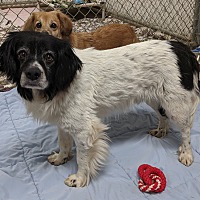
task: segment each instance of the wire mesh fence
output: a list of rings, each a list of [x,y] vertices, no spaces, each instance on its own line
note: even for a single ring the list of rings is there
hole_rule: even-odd
[[[135,23],[142,24],[149,27],[158,29],[167,33],[186,40],[190,40],[192,36],[191,35],[193,27],[194,16],[195,0],[161,0],[163,1],[157,0],[150,0],[146,1],[130,0],[131,1],[123,0],[119,1],[111,0],[107,5],[107,10],[116,15],[120,16],[121,18],[125,18],[129,20],[133,20]]]
[[[39,11],[60,10],[64,13],[68,14],[74,22],[74,29],[77,31],[90,31],[103,25],[109,23],[122,23],[127,22],[136,26],[136,33],[138,33],[141,40],[147,40],[145,39],[160,37],[165,39],[169,39],[172,37],[176,39],[185,41],[188,44],[192,46],[199,45],[200,41],[200,1],[198,0],[142,0],[0,0],[0,23],[1,27],[0,32],[0,42],[3,40],[7,32],[15,30],[19,30],[31,13]]]

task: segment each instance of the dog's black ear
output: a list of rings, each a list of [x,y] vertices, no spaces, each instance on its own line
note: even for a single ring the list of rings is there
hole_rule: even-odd
[[[8,80],[13,81],[14,84],[17,80],[17,61],[15,57],[15,54],[16,42],[14,38],[16,37],[14,37],[16,33],[17,32],[12,32],[14,33],[10,33],[9,35],[2,45],[1,44],[0,51],[0,72],[5,75],[7,76]]]
[[[33,99],[33,97],[32,90],[27,88],[23,88],[19,85],[18,84],[17,90],[18,92],[21,96],[22,97],[27,100],[30,101],[34,100]]]
[[[78,70],[79,71],[80,71],[82,67],[82,63],[80,59],[76,56],[73,50],[68,42],[65,42],[64,44],[64,48],[62,48],[62,50],[58,52],[58,62],[55,77],[55,81],[57,90],[62,90],[68,87],[69,87],[75,76]]]

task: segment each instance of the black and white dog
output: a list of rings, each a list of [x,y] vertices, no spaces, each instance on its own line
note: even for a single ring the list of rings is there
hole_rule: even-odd
[[[68,177],[65,182],[68,186],[81,187],[89,183],[91,177],[95,176],[107,157],[108,151],[108,138],[104,132],[108,127],[101,122],[101,118],[113,112],[127,110],[131,105],[145,102],[155,109],[160,119],[160,122],[157,129],[150,131],[151,134],[160,137],[165,135],[168,130],[168,121],[172,120],[177,124],[181,131],[182,137],[182,143],[179,149],[179,161],[184,165],[188,166],[192,164],[193,158],[190,141],[190,130],[192,126],[195,111],[199,102],[199,95],[198,80],[199,68],[195,57],[188,47],[181,43],[173,41],[164,41],[154,40],[126,46],[109,50],[100,51],[93,49],[80,50],[75,49],[76,55],[69,43],[45,34],[33,32],[21,32],[17,33],[11,33],[0,48],[0,71],[4,74],[11,80],[16,83],[19,94],[24,98],[27,109],[38,120],[55,124],[58,126],[58,139],[61,152],[48,156],[49,162],[55,165],[59,165],[65,162],[70,155],[72,145],[74,140],[77,150],[77,154],[78,172]]]

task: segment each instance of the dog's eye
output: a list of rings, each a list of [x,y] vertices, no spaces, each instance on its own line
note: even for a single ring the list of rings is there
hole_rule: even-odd
[[[24,61],[26,59],[27,53],[25,50],[20,50],[22,51],[19,51],[17,55],[18,55],[18,59],[21,61]]]
[[[41,22],[37,22],[39,23],[36,23],[36,28],[38,28],[38,29],[42,27],[42,26]]]
[[[47,64],[48,63],[49,64],[53,62],[54,60],[53,56],[49,53],[47,53],[44,57],[44,58]]]
[[[57,26],[55,23],[53,23],[49,26],[54,29],[58,27]]]

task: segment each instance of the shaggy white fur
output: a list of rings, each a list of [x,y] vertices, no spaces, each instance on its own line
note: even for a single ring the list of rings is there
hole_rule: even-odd
[[[157,129],[150,131],[150,134],[160,137],[165,135],[168,129],[168,121],[172,120],[179,126],[182,136],[182,143],[179,149],[179,154],[178,158],[181,163],[187,166],[192,164],[193,158],[190,141],[190,130],[192,126],[195,111],[199,101],[198,76],[198,65],[195,57],[185,45],[176,42],[160,41],[154,40],[126,46],[109,50],[100,51],[93,49],[79,50],[75,49],[76,57],[67,41],[62,41],[52,36],[39,33],[34,33],[21,32],[10,35],[0,48],[0,70],[16,83],[20,94],[24,98],[28,112],[32,114],[34,118],[41,121],[56,124],[58,127],[58,140],[60,148],[60,152],[49,156],[48,159],[51,164],[58,165],[64,163],[71,157],[71,149],[74,140],[77,150],[77,157],[78,169],[77,173],[69,176],[65,181],[68,186],[77,187],[82,187],[89,184],[91,177],[96,176],[98,171],[105,162],[108,154],[109,140],[105,132],[109,128],[101,122],[101,118],[119,112],[123,112],[128,110],[130,106],[144,102],[150,105],[158,114],[160,121]],[[81,71],[81,61],[84,63]]]
[[[199,99],[197,93],[197,75],[194,76],[194,81],[195,89],[191,91],[187,91],[181,86],[179,77],[180,72],[177,66],[177,58],[167,41],[150,41],[110,50],[98,51],[93,49],[81,50],[75,49],[77,55],[83,62],[83,69],[74,79],[68,91],[63,91],[56,95],[53,100],[45,103],[43,99],[38,95],[38,91],[34,91],[34,102],[26,101],[27,109],[37,119],[43,121],[57,124],[60,130],[59,135],[60,153],[49,156],[49,161],[55,164],[61,164],[65,158],[69,156],[72,144],[72,138],[74,139],[77,149],[77,153],[78,173],[68,177],[65,182],[69,186],[81,187],[89,183],[90,177],[95,176],[100,167],[104,162],[108,153],[108,139],[104,132],[108,128],[101,122],[100,118],[117,112],[126,111],[131,105],[145,102],[151,106],[157,111],[160,104],[165,109],[167,118],[160,115],[160,124],[156,130],[151,131],[151,134],[161,136],[166,133],[168,126],[168,118],[172,120],[180,127],[182,135],[183,142],[179,149],[179,161],[188,166],[192,163],[193,159],[190,143],[190,129],[192,125],[194,115]]]

